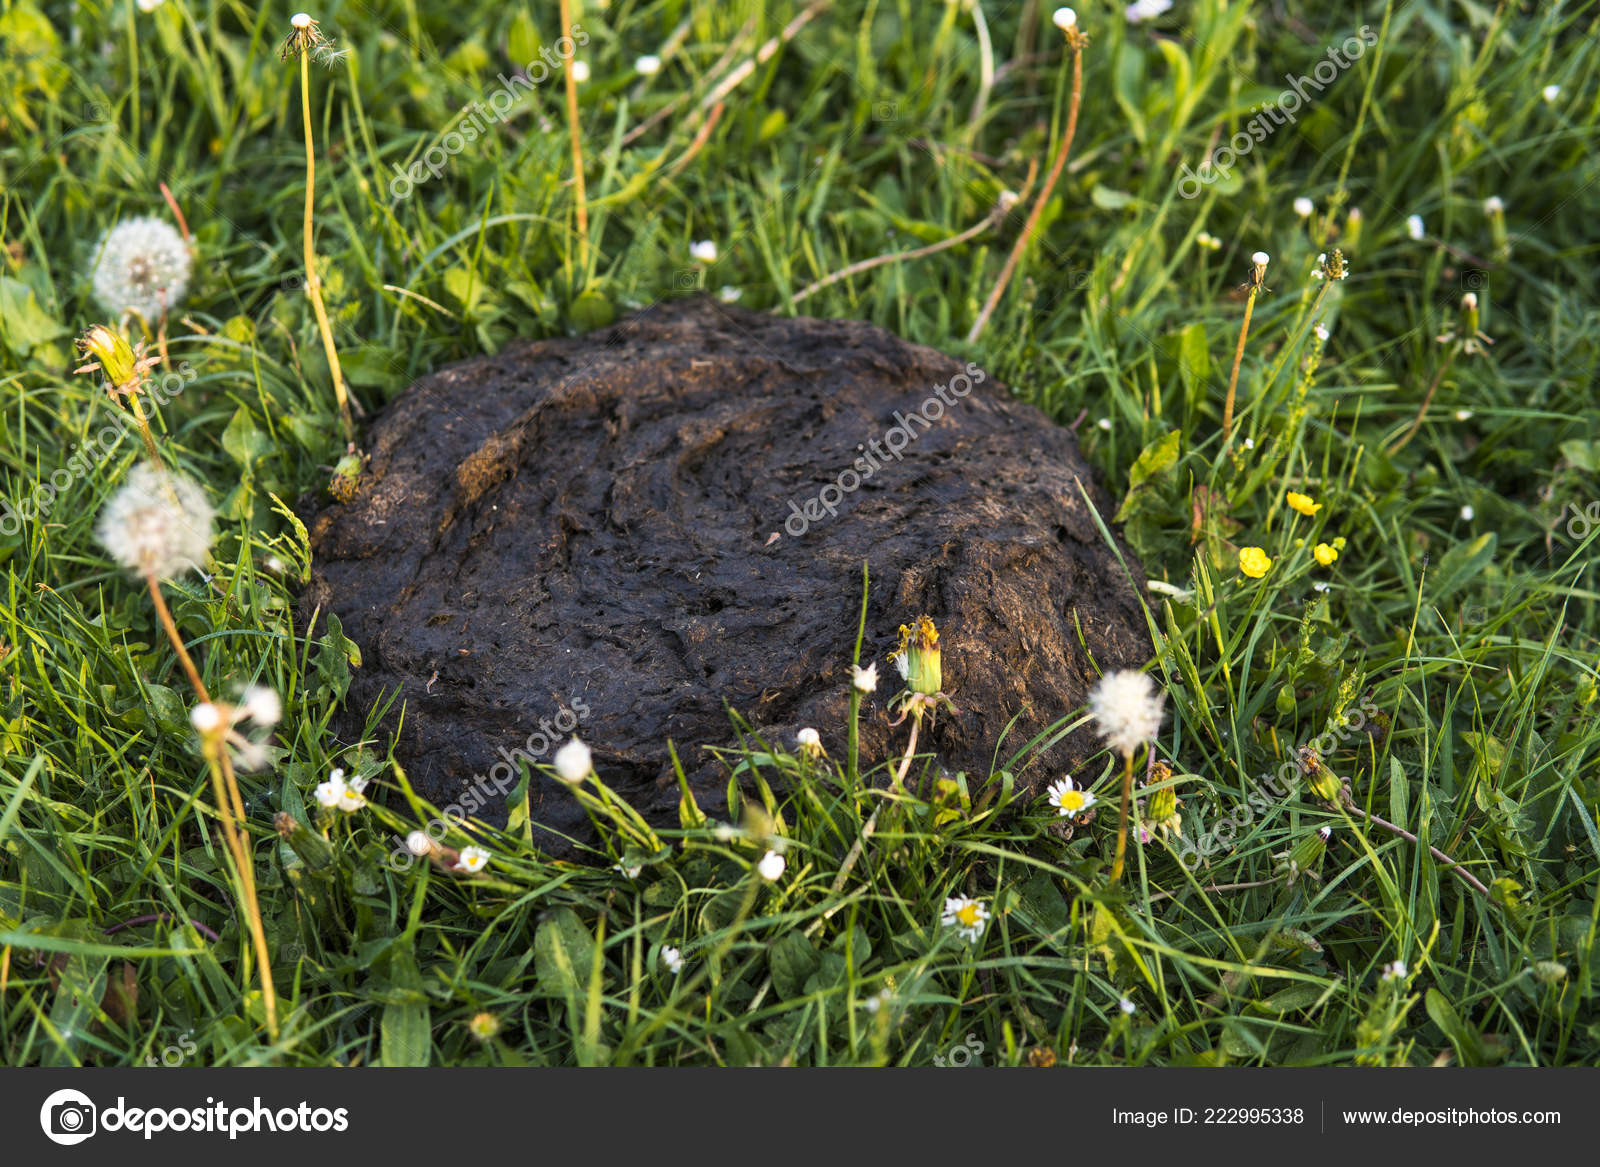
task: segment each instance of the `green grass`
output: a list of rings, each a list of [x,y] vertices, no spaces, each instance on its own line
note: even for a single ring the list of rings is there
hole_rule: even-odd
[[[981,364],[1080,434],[1149,573],[1193,597],[1148,596],[1168,714],[1157,749],[1180,777],[1184,838],[1218,840],[1192,872],[1161,839],[1135,847],[1121,888],[1107,886],[1115,812],[1069,831],[1005,772],[888,797],[883,757],[851,774],[754,739],[730,759],[751,795],[733,831],[695,818],[650,840],[608,819],[597,865],[554,864],[526,846],[523,825],[471,831],[496,857],[482,878],[389,867],[390,836],[423,819],[379,735],[357,749],[327,731],[353,659],[333,620],[296,625],[293,589],[306,553],[279,500],[326,488],[340,427],[299,259],[303,166],[297,69],[277,56],[290,11],[169,0],[159,8],[9,0],[0,5],[1,491],[13,509],[119,408],[72,370],[71,336],[99,319],[85,276],[95,239],[120,217],[182,207],[200,254],[192,289],[167,327],[167,360],[195,377],[158,418],[166,457],[207,484],[222,514],[211,588],[191,574],[167,593],[213,693],[270,683],[286,700],[272,769],[243,779],[283,1027],[273,1042],[188,711],[193,702],[143,591],[94,542],[93,519],[142,452],[134,437],[62,488],[47,516],[0,538],[0,1064],[419,1064],[927,1064],[981,1044],[983,1064],[1584,1063],[1600,1060],[1594,963],[1600,918],[1596,561],[1600,491],[1596,210],[1600,11],[1591,4],[1259,5],[1200,0],[1134,27],[1116,5],[1085,5],[1084,101],[1071,160],[1014,282],[978,343],[964,341],[1029,205],[969,243],[838,282],[804,301],[807,314],[863,318]],[[522,337],[573,333],[690,287],[738,289],[744,305],[786,313],[793,292],[849,264],[950,238],[1047,165],[1065,114],[1070,68],[1046,5],[987,0],[988,69],[971,11],[909,0],[834,2],[741,82],[702,141],[701,96],[804,7],[789,0],[616,0],[579,6],[592,78],[580,91],[592,245],[580,263],[562,85],[551,79],[402,201],[388,182],[558,33],[553,6],[346,4],[314,13],[350,59],[312,75],[318,148],[317,249],[345,374],[369,412],[422,372]],[[1365,23],[1378,42],[1196,199],[1181,197],[1179,176]],[[1360,812],[1325,805],[1306,786],[1250,804],[1250,786],[1365,702],[1382,713],[1380,732],[1345,732],[1327,758]],[[1415,440],[1386,454],[1416,413],[1467,289],[1495,345],[1451,364]],[[1223,451],[1220,419],[1252,251],[1273,255],[1243,358],[1235,448]],[[373,777],[387,804],[325,823],[310,792],[335,764]],[[1310,376],[1314,258],[1337,245],[1353,267],[1317,309],[1332,336]],[[278,809],[328,829],[336,861],[314,869],[273,834]],[[994,918],[970,946],[938,923],[945,896],[984,899]],[[1422,835],[1491,887],[1486,898],[1363,811]],[[1331,826],[1319,879],[1286,880],[1273,857],[1306,845]],[[753,870],[774,834],[784,838],[788,870],[769,886]],[[1259,582],[1238,573],[1236,547],[1261,546],[1276,562]],[[631,66],[681,29],[661,74],[641,84]],[[1104,756],[1085,779],[1112,805],[1117,768]],[[1508,250],[1499,252],[1482,203],[1504,199]],[[1284,505],[1290,487],[1323,504],[1309,519]],[[715,264],[692,263],[690,241],[716,240]],[[481,1042],[466,1023],[487,1012],[500,1032]],[[684,101],[643,135],[628,133],[677,98]],[[661,945],[683,950],[681,975],[662,967]],[[1310,548],[1344,538],[1331,569]]]

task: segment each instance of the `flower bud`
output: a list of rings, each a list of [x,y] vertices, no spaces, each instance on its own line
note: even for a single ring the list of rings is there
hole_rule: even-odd
[[[311,870],[320,870],[332,864],[335,858],[333,848],[327,839],[310,829],[288,812],[279,812],[274,819],[274,825],[280,837]]]
[[[98,367],[113,386],[121,387],[134,380],[138,371],[138,359],[128,341],[105,325],[94,325],[76,343],[83,354],[99,362]]]

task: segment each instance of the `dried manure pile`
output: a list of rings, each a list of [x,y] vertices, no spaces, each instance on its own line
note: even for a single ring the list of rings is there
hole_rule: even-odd
[[[773,318],[696,299],[660,305],[583,337],[524,343],[432,373],[393,402],[368,433],[371,460],[357,497],[311,515],[315,575],[303,603],[336,612],[365,654],[344,715],[351,736],[378,695],[400,688],[406,713],[397,752],[418,792],[443,807],[486,777],[505,779],[518,752],[544,763],[575,725],[607,782],[654,822],[675,824],[678,793],[667,749],[674,742],[704,810],[724,806],[728,770],[707,748],[737,743],[729,708],[762,735],[791,746],[800,727],[817,727],[830,754],[841,757],[864,560],[872,578],[863,660],[878,659],[884,680],[863,705],[862,765],[883,761],[905,740],[886,710],[900,680],[883,662],[900,626],[927,612],[940,627],[944,685],[956,704],[921,739],[948,771],[966,770],[974,788],[1043,728],[1080,706],[1099,669],[1141,665],[1150,656],[1136,562],[1106,546],[1081,491],[1111,513],[1071,435],[980,370],[857,321]],[[539,777],[530,802],[547,850],[561,855],[589,830],[579,804],[553,778]],[[1027,761],[1018,780],[1038,790],[1099,747],[1086,729]]]

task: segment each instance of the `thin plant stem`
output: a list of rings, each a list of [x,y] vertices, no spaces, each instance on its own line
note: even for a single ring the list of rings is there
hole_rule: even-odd
[[[1428,386],[1418,411],[1409,428],[1387,450],[1390,455],[1397,453],[1407,445],[1421,428],[1434,396],[1463,346],[1458,343],[1452,347]]]
[[[1132,751],[1126,753],[1121,787],[1120,813],[1118,838],[1113,865],[1110,874],[1110,882],[1114,884],[1120,881],[1125,863],[1127,838],[1131,807],[1133,768]]]
[[[206,740],[205,751],[218,813],[227,846],[234,863],[256,954],[270,1037],[275,1041],[278,1033],[276,999],[250,855],[240,836],[236,821],[241,827],[245,820],[244,806],[225,743],[220,734]],[[145,578],[161,624],[178,657],[191,685],[202,702],[210,702],[210,696],[179,633],[155,575],[146,573]]]
[[[316,265],[313,230],[315,179],[315,153],[311,112],[308,53],[303,48],[299,54],[303,121],[306,161],[305,197],[303,219],[303,244],[307,294],[311,300],[328,363],[347,443],[354,444],[355,429],[349,400],[329,321],[321,293],[321,282]]]
[[[192,687],[202,702],[210,702],[210,697],[194,663],[179,634],[169,608],[165,601],[160,585],[154,574],[146,574],[145,579],[159,619],[168,638]]]
[[[1225,447],[1230,439],[1234,412],[1236,391],[1239,374],[1254,306],[1260,287],[1259,281],[1253,281],[1246,300],[1242,322],[1234,356],[1225,400],[1223,424],[1223,443]]]
[[[1489,889],[1460,863],[1444,852],[1430,844],[1427,849],[1439,863],[1451,871],[1483,895],[1489,896]],[[1395,834],[1418,846],[1424,845],[1416,835],[1367,811],[1347,800],[1346,809],[1360,816],[1368,822]]]
[[[580,132],[577,82],[569,60],[564,71],[565,92],[573,168],[578,244],[578,264],[581,279],[587,279],[589,227],[582,146]],[[559,11],[563,36],[571,40],[573,31],[571,0],[560,0]]]
[[[129,405],[138,427],[146,449],[147,455],[157,467],[163,464],[147,418],[139,400],[139,394],[136,390],[128,394]]]
[[[813,294],[837,282],[892,262],[916,260],[962,244],[976,237],[992,227],[1004,217],[1004,211],[998,206],[985,218],[962,232],[940,241],[908,251],[889,253],[862,260],[836,271],[796,292],[791,298],[790,305],[796,305]]]
[[[276,1042],[278,1034],[277,1004],[269,954],[259,907],[251,854],[240,832],[244,821],[243,803],[226,745],[219,737],[207,743],[206,754],[219,816],[240,884],[247,922],[255,952],[269,1037]]]
[[[1024,226],[1003,267],[996,283],[966,338],[969,344],[979,339],[1032,239],[1034,232],[1068,158],[1075,134],[1082,97],[1082,38],[1072,40],[1073,76],[1067,123],[1055,160]]]
[[[914,757],[922,713],[921,705],[917,705],[913,713],[913,723],[905,753],[898,771],[894,776],[893,785],[898,788],[904,789],[904,780]]]

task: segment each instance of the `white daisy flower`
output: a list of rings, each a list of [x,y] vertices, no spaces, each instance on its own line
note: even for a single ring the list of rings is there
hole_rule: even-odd
[[[1473,505],[1467,504],[1460,508],[1459,516],[1462,521],[1467,522],[1471,522],[1475,517],[1475,510]]]
[[[368,784],[368,778],[358,778],[347,781],[345,771],[340,767],[331,771],[327,781],[318,785],[314,792],[319,805],[327,809],[337,809],[345,813],[352,813],[366,806],[367,801],[362,793]]]
[[[1071,777],[1066,777],[1049,786],[1047,799],[1050,805],[1057,808],[1061,817],[1073,818],[1090,809],[1097,801],[1096,797],[1086,790],[1077,789]]]
[[[1484,200],[1483,207],[1485,213],[1492,216],[1504,213],[1505,205],[1502,199],[1498,196],[1490,196]]]
[[[1293,200],[1293,209],[1296,215],[1302,219],[1309,218],[1314,212],[1314,203],[1309,197],[1301,196]]]
[[[674,946],[667,945],[662,947],[660,951],[660,958],[662,963],[670,973],[677,975],[683,970],[685,963],[679,949]]]
[[[1155,739],[1160,729],[1163,713],[1164,694],[1160,693],[1149,674],[1132,670],[1121,670],[1105,675],[1090,693],[1089,709],[1101,735],[1118,753],[1129,756],[1141,745]]]
[[[1458,409],[1454,415],[1456,420],[1464,422],[1469,420],[1474,416],[1474,412],[1469,409]]]
[[[1096,423],[1097,427],[1103,431],[1110,432],[1112,428],[1112,423],[1110,417],[1102,417]]]
[[[742,297],[742,289],[731,285],[725,285],[719,289],[717,296],[719,301],[726,304],[737,303]]]
[[[153,325],[181,301],[187,289],[192,269],[192,255],[181,234],[164,220],[153,217],[139,217],[118,223],[104,234],[96,245],[90,274],[94,298],[119,321],[134,312]]]
[[[1330,332],[1325,323],[1319,322],[1314,329],[1315,334],[1320,341],[1325,343],[1329,338]]]
[[[214,511],[200,487],[191,480],[142,463],[131,470],[123,487],[113,496],[102,513],[96,529],[97,538],[122,567],[165,583],[186,571],[199,569],[208,557],[213,537]]]
[[[944,926],[956,928],[960,936],[969,942],[974,942],[981,936],[989,917],[988,907],[982,902],[963,895],[946,899],[941,921]]]
[[[698,262],[708,264],[717,262],[718,250],[714,241],[707,239],[692,242],[689,249],[691,258]]]
[[[635,66],[636,72],[643,76],[653,76],[659,72],[662,64],[660,57],[652,54],[645,54],[636,59]]]
[[[575,737],[555,753],[553,763],[559,777],[568,784],[577,785],[585,781],[592,772],[592,755],[590,750],[578,737]]]
[[[587,82],[591,74],[589,65],[583,60],[574,60],[570,66],[570,71],[574,81],[580,84]]]
[[[1425,235],[1425,225],[1420,215],[1412,214],[1406,218],[1406,227],[1409,237],[1414,240],[1422,240]]]
[[[1381,973],[1381,979],[1385,981],[1402,980],[1406,978],[1408,974],[1407,966],[1403,960],[1397,960],[1384,966]]]
[[[484,869],[487,865],[491,856],[487,850],[476,846],[467,846],[460,850],[458,859],[451,869],[468,873],[476,873]]]
[[[1135,1004],[1125,996],[1118,1001],[1118,1007],[1123,1014],[1128,1015],[1132,1015],[1136,1010]]]
[[[782,876],[786,866],[786,861],[782,855],[775,851],[769,850],[764,855],[757,865],[757,870],[761,878],[769,882],[774,882]]]
[[[1542,91],[1543,100],[1547,103],[1554,103],[1558,98],[1562,88],[1556,84],[1551,84],[1544,87]]]

